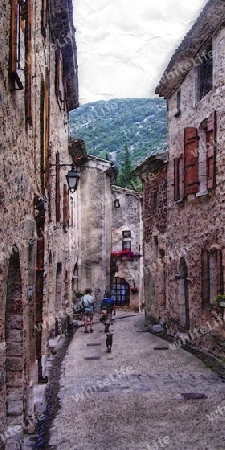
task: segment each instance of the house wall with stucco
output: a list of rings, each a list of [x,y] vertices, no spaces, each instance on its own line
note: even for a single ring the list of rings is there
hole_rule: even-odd
[[[128,283],[130,290],[130,308],[137,311],[141,310],[141,305],[143,301],[143,243],[142,238],[143,234],[142,211],[142,194],[127,189],[112,185],[112,252],[121,252],[123,248],[123,242],[130,241],[130,249],[132,253],[132,257],[119,256],[116,260],[117,271],[111,274],[111,286],[114,277],[123,279]],[[130,231],[130,238],[123,238],[123,232]],[[136,286],[137,291],[131,291]],[[118,203],[119,207],[116,206]]]

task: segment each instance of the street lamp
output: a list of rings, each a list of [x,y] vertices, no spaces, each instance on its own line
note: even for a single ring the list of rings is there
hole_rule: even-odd
[[[66,176],[65,175],[67,181],[68,187],[70,192],[73,193],[77,190],[78,184],[80,177],[78,173],[75,169],[75,164],[73,163],[69,164],[50,164],[50,167],[54,166],[57,167],[62,167],[71,166],[71,170],[69,170]]]
[[[69,170],[66,176],[66,178],[68,186],[70,192],[73,193],[77,190],[77,188],[80,177],[78,173],[75,169],[75,165],[73,163],[72,166],[71,170]]]

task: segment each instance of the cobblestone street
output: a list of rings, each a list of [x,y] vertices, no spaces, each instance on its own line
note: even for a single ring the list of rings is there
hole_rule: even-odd
[[[181,349],[172,350],[167,342],[156,336],[144,331],[144,315],[127,313],[119,311],[112,326],[113,338],[112,353],[106,353],[105,336],[102,324],[96,320],[93,334],[84,334],[83,326],[78,329],[69,347],[62,365],[59,395],[61,406],[50,430],[50,445],[52,449],[59,450],[155,450],[163,448],[170,450],[223,450],[225,434],[224,424],[225,416],[225,397],[224,382],[202,362],[189,353]],[[205,398],[189,399],[184,394],[202,394]]]

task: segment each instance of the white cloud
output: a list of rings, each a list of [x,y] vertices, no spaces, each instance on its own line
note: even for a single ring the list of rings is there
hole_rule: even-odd
[[[173,52],[191,26],[201,9],[205,4],[207,0],[158,0],[113,0],[97,0],[90,4],[89,0],[74,0],[74,23],[77,30],[76,37],[78,50],[79,82],[80,104],[101,99],[136,97],[147,97],[154,96],[154,90]]]

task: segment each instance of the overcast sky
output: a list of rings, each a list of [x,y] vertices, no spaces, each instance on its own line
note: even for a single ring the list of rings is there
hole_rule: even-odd
[[[208,2],[204,0],[92,0],[74,0],[74,24],[76,28],[76,38],[78,50],[78,71],[80,104],[101,100],[108,100],[112,98],[130,98],[153,97],[155,88],[174,51],[197,17],[201,9]]]

